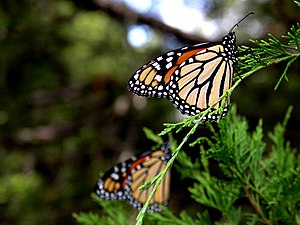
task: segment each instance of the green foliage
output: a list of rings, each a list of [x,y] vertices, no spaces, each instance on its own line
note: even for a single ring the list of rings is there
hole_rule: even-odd
[[[122,48],[123,42],[120,38],[125,31],[121,24],[115,23],[108,17],[105,14],[97,12],[86,12],[82,12],[75,17],[72,21],[72,23],[64,24],[59,31],[61,35],[71,41],[68,45],[63,48],[60,55],[61,59],[66,65],[73,77],[72,78],[76,85],[79,85],[92,79],[99,74],[106,77],[106,74],[118,74],[121,79],[123,74],[132,72],[128,69],[127,73],[119,70],[119,63],[129,63],[125,54],[119,54],[118,49]],[[128,49],[128,54],[130,54],[130,49]],[[112,31],[115,35],[111,35]]]
[[[215,141],[206,141],[210,147],[206,151],[202,151],[202,156],[213,159],[218,161],[220,169],[227,178],[226,181],[215,180],[213,177],[209,179],[209,173],[207,169],[205,173],[200,173],[198,178],[199,184],[194,187],[191,191],[195,196],[197,201],[203,204],[221,211],[223,216],[230,221],[227,210],[232,209],[233,202],[240,197],[247,197],[254,208],[261,218],[265,223],[276,224],[284,222],[287,224],[296,224],[296,216],[300,213],[297,207],[300,202],[299,192],[295,193],[293,189],[299,189],[299,178],[297,177],[299,168],[299,159],[294,150],[291,149],[289,143],[285,143],[284,138],[284,130],[292,108],[290,108],[284,121],[283,125],[277,125],[272,133],[269,135],[273,143],[271,153],[265,158],[267,149],[263,141],[263,135],[262,122],[259,123],[254,132],[249,133],[246,120],[232,114],[218,125],[219,131],[211,130],[215,135],[211,138]],[[210,191],[213,187],[214,191]],[[227,179],[231,180],[228,183]]]
[[[202,213],[197,213],[196,218],[191,218],[193,217],[189,216],[187,212],[183,211],[180,213],[179,217],[178,217],[171,212],[171,211],[164,208],[161,214],[151,214],[148,219],[147,217],[145,223],[146,224],[151,224],[151,222],[154,224],[162,225],[167,224],[186,225],[212,225],[207,210]]]
[[[109,208],[111,210],[104,210],[102,215],[101,217],[97,214],[91,212],[87,213],[80,213],[78,214],[74,213],[73,216],[76,220],[79,223],[87,225],[123,225],[129,224],[130,219],[130,215],[126,209],[116,202],[110,201],[101,200],[97,195],[93,193],[91,196],[93,200],[97,202],[101,208],[105,209]]]
[[[161,136],[156,135],[151,129],[144,127],[143,130],[147,139],[151,140],[157,144],[159,146],[161,146],[163,144],[163,140]]]
[[[259,122],[254,131],[250,131],[246,119],[236,114],[236,108],[232,106],[229,115],[216,126],[206,126],[213,135],[209,138],[195,139],[194,146],[199,146],[200,158],[192,161],[191,157],[181,151],[178,156],[176,168],[183,178],[194,180],[194,185],[188,188],[192,198],[209,209],[217,210],[221,215],[220,219],[210,217],[207,211],[201,212],[194,218],[184,211],[180,213],[179,217],[172,213],[169,208],[164,207],[161,214],[152,213],[145,217],[145,224],[178,224],[182,225],[195,224],[238,224],[242,223],[255,224],[298,224],[300,216],[299,206],[300,202],[300,180],[299,176],[300,158],[284,138],[286,125],[293,107],[288,108],[284,122],[275,126],[274,131],[269,133],[271,144],[267,145],[264,140],[262,121]],[[83,224],[91,224],[90,215],[83,214],[76,219]],[[105,214],[115,212],[116,208],[100,203],[104,210],[103,218],[107,218]],[[220,176],[213,173],[209,164],[217,164]],[[122,210],[118,208],[118,217],[122,215]]]
[[[0,208],[2,216],[10,217],[14,218],[20,225],[31,223],[30,221],[35,221],[39,223],[42,223],[38,215],[31,213],[32,211],[41,206],[41,203],[37,200],[41,197],[40,194],[42,186],[42,180],[40,175],[34,172],[20,172],[20,168],[22,167],[22,160],[25,158],[30,158],[30,155],[21,155],[14,153],[10,153],[4,160],[0,161]],[[19,218],[15,218],[16,217],[16,213],[22,208],[22,215],[19,215]],[[28,207],[23,208],[24,204]],[[5,217],[2,219],[6,219]]]
[[[285,78],[288,82],[287,72],[293,62],[295,62],[300,56],[300,25],[298,22],[296,25],[292,25],[289,32],[285,35],[281,35],[283,41],[278,40],[276,37],[269,33],[269,41],[261,40],[262,41],[254,40],[250,40],[258,47],[250,48],[246,46],[242,46],[238,49],[242,52],[250,50],[248,54],[240,58],[239,67],[240,70],[238,74],[243,74],[248,72],[248,71],[260,69],[265,67],[285,61],[287,61],[285,68],[276,85],[274,89],[277,90],[283,78]]]

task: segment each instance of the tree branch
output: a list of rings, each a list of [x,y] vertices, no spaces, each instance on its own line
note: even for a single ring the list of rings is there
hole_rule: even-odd
[[[250,194],[249,189],[250,188],[246,187],[244,189],[245,193],[249,200],[251,204],[255,210],[259,215],[265,223],[265,224],[270,225],[271,225],[271,222],[267,219],[262,211],[255,201]]]
[[[100,10],[104,11],[110,15],[111,17],[115,17],[124,20],[134,21],[136,23],[142,24],[146,24],[165,33],[171,33],[181,40],[181,41],[193,44],[201,42],[206,42],[208,41],[196,35],[185,33],[180,30],[173,27],[169,26],[158,20],[151,17],[146,16],[143,14],[138,13],[132,10],[125,5],[123,4],[116,4],[109,0],[93,0],[95,7],[96,7]]]

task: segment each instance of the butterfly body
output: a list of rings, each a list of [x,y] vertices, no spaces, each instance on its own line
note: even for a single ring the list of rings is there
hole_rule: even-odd
[[[108,200],[126,200],[133,206],[139,210],[142,208],[153,188],[153,184],[147,189],[139,190],[138,188],[146,182],[160,173],[164,169],[172,154],[169,148],[169,144],[165,144],[161,149],[154,151],[148,151],[138,154],[123,162],[117,164],[105,173],[98,181],[95,188],[96,193],[100,198]],[[169,195],[170,177],[170,172],[168,171],[158,188],[148,207],[147,211],[159,211],[159,206],[168,204]]]
[[[139,69],[133,74],[128,83],[128,89],[132,92],[140,96],[163,98],[170,100],[177,109],[183,114],[190,116],[195,115],[205,110],[217,102],[218,98],[222,96],[232,85],[232,80],[234,68],[238,60],[237,58],[236,37],[234,32],[230,32],[224,37],[221,42],[207,43],[202,43],[168,52],[160,56],[146,64]],[[216,109],[220,108],[223,103],[225,106],[222,117],[226,115],[229,104],[229,101],[226,102],[222,101],[212,107]],[[202,119],[204,120],[213,121],[217,120],[219,115],[215,114]]]

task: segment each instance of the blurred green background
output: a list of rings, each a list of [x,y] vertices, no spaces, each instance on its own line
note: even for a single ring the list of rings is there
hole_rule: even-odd
[[[166,100],[147,99],[134,96],[127,91],[127,81],[134,71],[154,57],[165,51],[195,43],[195,36],[201,41],[214,41],[220,39],[239,19],[250,11],[254,11],[255,15],[245,21],[236,29],[238,44],[250,45],[248,39],[266,39],[269,32],[278,38],[286,33],[291,25],[299,21],[299,8],[290,0],[223,1],[161,0],[94,1],[72,0],[23,0],[19,1],[1,0],[0,7],[0,219],[5,224],[74,224],[72,212],[96,210],[97,204],[91,201],[90,194],[93,190],[99,171],[105,171],[114,164],[131,156],[132,154],[150,149],[152,143],[144,137],[142,127],[148,127],[157,132],[161,130],[164,122],[175,122],[183,119],[179,112]],[[283,82],[277,91],[272,90],[285,67],[284,63],[265,69],[249,78],[234,93],[231,100],[237,104],[239,113],[247,117],[254,128],[259,118],[263,118],[265,130],[269,130],[282,119],[289,105],[294,105],[294,110],[287,131],[287,137],[291,142],[293,147],[300,148],[300,94],[300,64],[297,60],[288,71],[289,82]],[[176,191],[180,192],[175,178],[172,186],[177,186]]]

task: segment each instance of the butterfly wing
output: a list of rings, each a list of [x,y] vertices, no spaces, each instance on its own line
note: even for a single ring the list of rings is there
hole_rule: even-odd
[[[98,181],[95,188],[96,193],[100,198],[108,200],[126,200],[136,208],[140,210],[146,201],[153,188],[153,184],[147,190],[138,190],[138,188],[148,180],[159,174],[165,167],[167,162],[171,157],[171,152],[167,143],[161,149],[154,151],[148,151],[138,154],[123,162],[116,165],[105,173]],[[165,177],[164,177],[148,207],[147,211],[159,211],[159,205],[167,205],[169,199],[170,177],[170,172],[168,171]]]
[[[167,148],[163,148],[160,150],[150,152],[131,165],[132,174],[129,176],[127,185],[130,190],[130,195],[128,196],[128,200],[131,205],[140,210],[143,206],[152,191],[155,184],[150,185],[148,189],[144,189],[140,190],[138,188],[152,178],[159,174],[165,167],[168,161],[171,157],[171,151]],[[147,211],[160,211],[159,205],[167,205],[169,200],[170,178],[170,170],[168,170],[162,181],[158,187],[153,197],[150,202]]]
[[[129,90],[134,93],[141,96],[165,98],[171,101],[180,112],[186,115],[191,116],[199,113],[205,110],[214,104],[232,85],[233,68],[237,61],[237,52],[235,44],[235,34],[232,32],[227,35],[218,43],[207,43],[186,47],[163,54],[142,67],[131,77],[128,83]],[[209,117],[202,119],[205,120],[214,121],[219,118],[216,114]],[[229,101],[225,103],[225,108],[222,116],[226,115],[227,109],[229,105]],[[225,102],[221,102],[213,108],[217,109]]]
[[[126,190],[126,185],[129,174],[129,166],[132,160],[132,158],[121,163],[117,164],[106,172],[103,176],[102,178],[99,178],[95,188],[95,191],[98,196],[103,199],[110,200],[124,200],[127,198],[127,194],[128,190]]]
[[[213,105],[232,85],[233,67],[233,63],[229,60],[223,57],[224,48],[222,44],[212,46],[201,51],[191,57],[185,61],[175,70],[170,79],[171,80],[168,86],[170,96],[169,100],[179,109],[181,113],[191,116],[199,113]],[[225,102],[224,101],[214,105],[214,109],[219,109],[224,102],[225,106],[224,111],[222,116],[225,116],[229,105],[229,101]],[[213,121],[218,119],[218,114],[215,114],[203,119]]]
[[[140,96],[151,97],[165,98],[170,100],[169,92],[167,86],[169,84],[171,76],[178,67],[182,63],[187,59],[198,52],[206,48],[212,44],[205,43],[185,48],[178,49],[166,53],[152,60],[148,63],[143,66],[134,73],[130,79],[128,83],[128,90]]]

